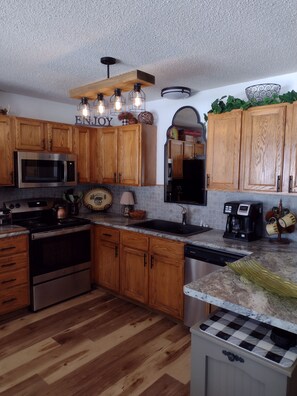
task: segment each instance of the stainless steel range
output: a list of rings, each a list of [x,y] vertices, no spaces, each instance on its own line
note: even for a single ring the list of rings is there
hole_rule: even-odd
[[[5,206],[11,210],[12,218],[12,223],[28,228],[30,233],[29,254],[31,298],[31,309],[35,311],[91,290],[90,274],[91,258],[91,244],[90,232],[91,226],[89,220],[76,217],[70,217],[62,219],[58,219],[54,208],[54,200],[46,198],[35,199],[30,199],[6,202]]]

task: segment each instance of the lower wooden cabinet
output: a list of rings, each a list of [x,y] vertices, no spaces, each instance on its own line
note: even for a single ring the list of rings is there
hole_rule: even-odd
[[[28,238],[26,234],[14,237],[2,238],[0,240],[0,314],[6,314],[29,305],[29,276],[28,253]]]
[[[93,258],[94,264],[94,279],[95,283],[106,288],[119,293],[119,231],[112,228],[101,226],[96,226],[93,234],[94,242],[94,254]]]

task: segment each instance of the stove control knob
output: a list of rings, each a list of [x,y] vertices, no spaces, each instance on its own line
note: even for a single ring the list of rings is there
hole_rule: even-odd
[[[9,207],[10,209],[14,209],[14,204],[10,204]]]
[[[21,205],[18,203],[16,203],[15,208],[20,208]]]

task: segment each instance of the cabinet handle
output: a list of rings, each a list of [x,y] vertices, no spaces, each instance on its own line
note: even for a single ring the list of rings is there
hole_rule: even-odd
[[[53,144],[53,140],[51,139],[50,138],[49,145],[49,151],[52,151]]]
[[[114,173],[114,183],[116,183],[116,173]]]
[[[150,267],[152,270],[154,262],[154,258],[152,254],[150,262]]]
[[[18,299],[16,297],[12,297],[14,298],[11,298],[7,300],[2,301],[2,304],[5,304],[10,303]]]
[[[210,176],[211,175],[207,174],[207,187],[209,187],[210,181]]]
[[[4,251],[13,249],[17,248],[14,246],[8,246],[10,247],[6,247],[0,248],[0,251]]]
[[[237,361],[241,363],[244,363],[244,359],[241,357],[231,352],[224,350],[222,350],[222,352],[226,357],[227,355],[228,360],[232,362]]]
[[[280,192],[280,185],[281,177],[279,174],[277,177],[277,192]]]
[[[115,257],[118,257],[118,246],[115,246]]]
[[[293,176],[290,175],[289,177],[289,181],[288,192],[291,193],[292,192],[293,180]]]
[[[77,172],[77,181],[78,185],[80,181],[80,174],[81,173]]]
[[[45,140],[46,139],[42,139],[42,146],[44,150],[46,149]]]
[[[10,267],[16,265],[16,262],[12,262],[10,263],[9,263],[1,265],[1,268]]]
[[[16,281],[16,278],[10,278],[12,279],[5,280],[0,283],[4,284],[14,282]]]
[[[144,268],[146,266],[147,262],[147,257],[145,253],[144,255]]]
[[[112,235],[107,233],[103,233],[102,235],[108,237],[112,237]]]
[[[13,170],[10,174],[11,181],[12,185],[14,182],[14,174]]]
[[[119,183],[121,183],[121,179],[122,177],[121,173],[119,173]]]

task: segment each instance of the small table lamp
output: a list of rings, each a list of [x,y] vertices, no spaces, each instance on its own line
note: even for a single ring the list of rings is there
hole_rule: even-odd
[[[127,192],[123,192],[123,193],[120,200],[120,204],[123,205],[123,212],[122,212],[125,217],[128,217],[129,215],[130,210],[132,210],[135,203],[133,195],[133,193],[131,192],[125,191]]]

